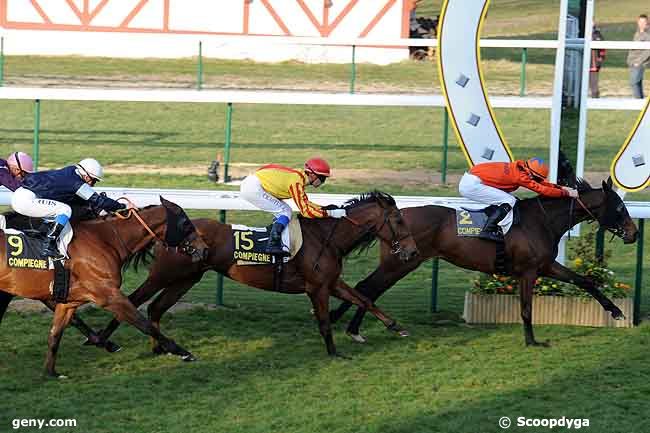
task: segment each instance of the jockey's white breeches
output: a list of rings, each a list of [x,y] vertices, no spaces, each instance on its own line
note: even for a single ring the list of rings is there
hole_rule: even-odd
[[[69,205],[54,200],[38,198],[32,191],[21,187],[16,190],[12,195],[11,205],[14,210],[19,213],[26,216],[40,218],[49,218],[53,219],[59,215],[66,215],[69,219],[72,214],[72,210]]]
[[[462,196],[477,202],[492,205],[499,205],[507,202],[514,209],[517,199],[509,193],[482,183],[480,178],[470,173],[465,173],[459,183],[459,191]],[[512,224],[513,218],[513,211],[511,210],[505,218],[498,223],[502,228],[503,232],[506,233]]]
[[[242,182],[240,188],[240,197],[262,210],[272,213],[276,219],[284,214],[290,221],[292,214],[292,209],[287,203],[271,195],[263,189],[261,182],[255,175],[248,175]]]

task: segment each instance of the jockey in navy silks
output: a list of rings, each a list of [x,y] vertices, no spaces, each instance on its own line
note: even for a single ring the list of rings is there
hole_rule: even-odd
[[[58,260],[65,258],[58,250],[57,241],[61,233],[66,226],[72,214],[72,210],[69,203],[78,199],[87,200],[94,209],[112,212],[127,208],[125,204],[99,194],[92,187],[103,178],[103,168],[95,159],[87,158],[72,166],[68,166],[61,169],[30,173],[25,176],[22,186],[15,191],[12,198],[12,208],[17,212],[26,216],[40,218],[55,219],[46,235],[43,254]]]

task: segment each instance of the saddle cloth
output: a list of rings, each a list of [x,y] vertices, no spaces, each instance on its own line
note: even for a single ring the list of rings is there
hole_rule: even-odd
[[[10,228],[6,228],[6,218],[0,214],[0,229],[3,230],[7,238],[12,235],[22,237],[20,238],[25,240],[20,242],[32,243],[37,246],[38,252],[42,248],[43,237],[34,237],[22,231]],[[69,223],[63,230],[59,237],[57,245],[60,252],[67,258],[69,258],[67,251],[69,245],[73,237],[73,231]],[[13,248],[14,253],[18,251],[14,248],[17,248],[8,243],[7,254]],[[53,269],[52,261],[50,259],[48,269]],[[34,259],[38,259],[37,254],[29,254],[35,257],[29,257]]]
[[[269,264],[273,263],[273,257],[266,252],[269,236],[269,227],[252,227],[233,224],[232,227],[233,233],[234,255],[237,265],[250,265]],[[293,259],[302,246],[303,240],[300,224],[298,218],[292,218],[289,224],[282,233],[282,238],[283,250],[289,253],[289,257],[284,257],[282,261],[287,262]]]
[[[475,209],[466,209],[464,208],[456,209],[456,215],[457,235],[463,237],[478,237],[482,231],[488,219],[488,213],[485,211],[491,211],[495,206],[491,205],[483,208]],[[519,216],[518,207],[516,206],[512,211],[514,213],[510,223],[505,226],[498,225],[503,232],[504,237],[514,224],[518,224]]]

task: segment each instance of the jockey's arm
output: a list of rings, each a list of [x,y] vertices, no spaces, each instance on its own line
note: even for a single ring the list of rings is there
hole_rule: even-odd
[[[320,206],[314,203],[309,201],[303,185],[300,183],[296,183],[289,186],[289,191],[301,214],[303,216],[307,218],[324,218],[328,216],[327,211]]]
[[[526,176],[520,176],[520,185],[524,187],[543,196],[548,197],[553,197],[557,198],[569,196],[568,192],[563,189],[557,185],[547,182],[538,182]]]
[[[94,209],[103,210],[110,212],[114,212],[122,209],[126,209],[126,205],[110,198],[103,194],[99,194],[91,187],[85,183],[77,190],[76,195],[83,199],[88,201]]]

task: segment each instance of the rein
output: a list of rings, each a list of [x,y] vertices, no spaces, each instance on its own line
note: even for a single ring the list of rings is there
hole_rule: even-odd
[[[118,201],[123,199],[129,204],[133,206],[133,208],[128,209],[126,215],[121,214],[120,211],[115,212],[115,215],[120,219],[124,220],[128,219],[132,216],[134,216],[151,236],[155,239],[165,244],[153,231],[140,216],[135,208],[135,206],[129,199],[125,197],[120,197]]]

